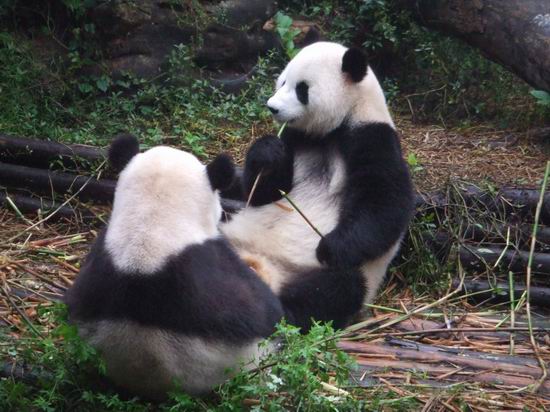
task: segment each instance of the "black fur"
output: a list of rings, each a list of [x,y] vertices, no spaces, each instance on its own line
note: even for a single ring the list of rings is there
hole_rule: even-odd
[[[312,320],[328,322],[332,321],[334,327],[340,329],[346,327],[351,318],[360,311],[366,291],[363,275],[357,270],[339,270],[328,268],[324,268],[297,274],[288,285],[284,286],[279,294],[286,316],[290,323],[300,327],[302,332],[307,332],[312,325]]]
[[[303,81],[300,81],[296,86],[296,91],[297,97],[300,102],[305,105],[307,105],[309,100],[309,87],[307,83]]]
[[[331,266],[344,267],[355,267],[366,261],[375,259],[385,253],[395,243],[406,228],[412,216],[414,202],[412,186],[408,166],[403,160],[398,136],[395,130],[387,124],[376,123],[350,129],[343,139],[338,142],[345,162],[347,171],[343,202],[337,227],[320,241],[317,251],[317,256],[320,261]]]
[[[78,277],[66,297],[71,321],[118,320],[130,320],[142,325],[194,336],[236,344],[260,337],[268,337],[274,330],[274,326],[283,316],[280,302],[264,282],[243,263],[224,239],[210,240],[200,245],[191,246],[172,258],[154,274],[122,273],[116,269],[104,247],[104,232],[95,243]]]
[[[259,180],[251,200],[251,206],[260,206],[281,199],[280,189],[286,192],[290,191],[292,183],[293,171],[293,154],[291,150],[288,150],[282,140],[273,135],[266,135],[256,140],[247,153],[243,178],[244,191],[247,197],[250,193],[259,174],[261,173]]]
[[[115,171],[119,172],[124,169],[124,168],[135,155],[139,153],[139,143],[137,138],[130,134],[119,134],[113,138],[113,140],[109,148],[108,155],[109,164]]]
[[[314,26],[310,26],[310,27],[299,46],[302,48],[322,40],[321,32]]]
[[[256,206],[266,204],[281,198],[278,188],[288,192],[292,189],[293,169],[294,158],[304,151],[311,153],[313,149],[320,154],[317,158],[322,159],[311,165],[312,175],[323,176],[327,173],[327,163],[322,160],[331,150],[338,150],[342,156],[346,169],[346,179],[342,194],[343,198],[338,225],[321,240],[316,251],[319,261],[332,267],[345,268],[354,268],[367,261],[375,259],[387,252],[405,230],[412,215],[414,205],[413,200],[412,184],[407,164],[403,160],[398,137],[394,129],[386,123],[373,123],[351,128],[344,124],[325,136],[307,136],[302,132],[286,127],[281,140],[282,148],[278,148],[277,157],[284,160],[285,168],[279,168],[269,175],[262,175],[251,204]],[[262,156],[256,156],[255,143],[250,150],[246,162],[244,175],[251,175],[250,165],[254,163],[256,170],[261,168]],[[244,188],[250,190],[250,184]]]
[[[368,64],[366,56],[363,51],[357,48],[352,47],[348,49],[345,53],[343,57],[342,64],[342,72],[347,73],[354,82],[360,82],[364,78],[367,73]]]
[[[221,153],[207,166],[207,172],[211,186],[213,190],[220,190],[222,191],[230,188],[235,178],[235,167],[231,158],[228,154]]]

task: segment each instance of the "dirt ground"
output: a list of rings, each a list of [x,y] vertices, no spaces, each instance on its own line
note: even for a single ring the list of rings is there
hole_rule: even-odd
[[[397,118],[396,125],[401,133],[402,143],[405,153],[414,153],[421,168],[414,176],[416,187],[422,191],[431,191],[443,187],[448,181],[459,180],[480,184],[487,183],[496,187],[509,186],[524,186],[539,188],[542,180],[546,161],[550,159],[550,128],[534,130],[529,132],[500,131],[486,125],[479,125],[462,130],[458,129],[446,130],[440,126],[417,125],[404,118]]]

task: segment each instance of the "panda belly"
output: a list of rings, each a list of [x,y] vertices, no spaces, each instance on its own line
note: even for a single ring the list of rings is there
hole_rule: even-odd
[[[247,262],[269,285],[277,293],[283,284],[300,272],[321,266],[316,257],[316,250],[320,237],[285,198],[280,201],[258,207],[250,207],[241,211],[229,222],[222,226],[222,231],[237,250],[241,258]],[[345,165],[338,152],[326,153],[309,151],[304,153],[298,153],[295,158],[293,187],[288,196],[300,210],[322,234],[327,234],[337,225],[341,200],[340,194],[345,178]]]
[[[101,352],[106,364],[108,376],[118,385],[138,394],[154,399],[163,399],[167,392],[174,389],[174,383],[180,383],[184,391],[192,395],[202,395],[209,392],[214,387],[224,382],[228,377],[227,370],[242,363],[245,368],[256,365],[259,358],[272,349],[270,347],[260,352],[258,339],[245,345],[231,345],[220,342],[206,340],[202,338],[178,334],[151,327],[145,327],[129,321],[102,320],[91,322],[82,322],[78,324],[80,335]]]

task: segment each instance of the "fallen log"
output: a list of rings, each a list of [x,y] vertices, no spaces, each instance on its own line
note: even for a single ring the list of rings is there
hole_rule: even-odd
[[[538,0],[503,1],[499,0],[427,0],[405,1],[401,0],[400,4],[412,11],[418,22],[423,25],[458,37],[482,51],[487,57],[509,69],[535,88],[550,91],[550,2]]]
[[[338,342],[339,348],[355,356],[360,367],[361,374],[355,373],[354,377],[363,376],[368,372],[370,378],[376,378],[376,373],[394,371],[411,371],[422,372],[427,375],[422,381],[433,386],[439,386],[445,381],[455,382],[460,381],[487,383],[499,386],[522,387],[535,383],[540,376],[542,372],[536,360],[523,357],[503,355],[429,345],[392,339],[385,343],[342,341]],[[542,393],[550,396],[550,382],[545,382],[541,388]],[[373,385],[371,380],[368,386]]]
[[[68,145],[56,142],[18,137],[0,134],[0,161],[15,164],[43,168],[48,168],[57,161],[66,167],[88,166],[104,161],[106,156],[106,151],[96,147],[81,145]]]
[[[485,272],[488,267],[494,267],[498,262],[498,267],[505,270],[505,274],[511,271],[514,273],[525,273],[529,257],[529,252],[525,251],[519,251],[512,248],[505,249],[505,247],[461,245],[459,248],[459,258],[464,268],[475,273]],[[534,253],[532,265],[532,270],[534,275],[550,275],[550,253]],[[550,281],[550,278],[546,280]]]
[[[508,283],[502,282],[498,282],[492,285],[488,281],[479,279],[472,279],[464,281],[463,290],[464,294],[470,294],[474,293],[473,298],[477,301],[488,301],[505,302],[510,300],[510,288]],[[546,307],[550,307],[550,288],[546,287],[530,286],[530,299],[531,303],[539,306]],[[525,286],[521,284],[515,283],[513,289],[515,299],[519,299],[526,290]],[[452,287],[456,289],[459,285],[459,281],[454,279]]]
[[[420,214],[429,211],[443,212],[455,206],[463,207],[464,205],[470,207],[474,210],[478,209],[489,210],[502,215],[509,220],[512,218],[519,220],[532,219],[535,213],[536,207],[540,197],[540,192],[538,189],[507,187],[503,187],[495,193],[490,193],[470,184],[465,184],[458,188],[455,192],[450,194],[442,192],[438,192],[425,194],[417,194],[415,198],[415,205]],[[544,195],[540,218],[540,223],[550,225],[550,191]]]
[[[359,367],[352,374],[352,382],[364,387],[381,386],[377,374],[381,375],[386,381],[388,371],[400,371],[409,373],[407,385],[416,382],[420,385],[437,388],[446,387],[458,382],[479,383],[487,384],[502,388],[507,387],[511,389],[525,388],[536,383],[536,378],[517,375],[511,375],[492,372],[491,370],[473,371],[465,370],[451,366],[442,366],[414,361],[404,361],[385,359],[378,359],[359,357],[356,361]],[[539,390],[539,394],[546,397],[550,396],[550,382],[545,381]],[[410,372],[426,374],[426,378],[417,380],[413,378],[410,382]],[[399,384],[399,380],[390,379],[390,383]],[[364,380],[364,376],[368,376],[369,380]]]
[[[116,184],[116,181],[106,179],[98,180],[92,177],[82,176],[59,172],[54,172],[47,170],[9,164],[0,162],[0,185],[10,188],[27,189],[35,193],[45,195],[58,194],[62,196],[74,194],[78,192],[78,199],[82,201],[92,201],[100,203],[107,203],[112,201]]]
[[[518,225],[497,224],[492,226],[474,225],[467,225],[460,235],[466,240],[488,243],[493,242],[505,243],[509,230],[510,236],[509,241],[516,246],[528,248],[532,236],[533,226],[528,224]],[[545,249],[550,247],[550,227],[539,226],[537,232],[536,238],[538,246]]]
[[[91,225],[98,225],[102,224],[101,218],[89,210],[83,207],[74,208],[68,205],[62,205],[47,199],[32,197],[21,194],[10,194],[0,191],[0,208],[14,209],[8,201],[8,196],[15,206],[21,213],[37,216],[39,209],[43,217],[56,210],[56,213],[47,220],[51,222],[62,220],[74,220]]]

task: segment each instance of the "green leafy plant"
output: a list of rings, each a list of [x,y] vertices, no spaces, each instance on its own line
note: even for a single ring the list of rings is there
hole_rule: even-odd
[[[0,380],[0,410],[31,410],[50,411],[69,410],[90,411],[94,410],[111,411],[168,411],[191,410],[237,411],[252,400],[254,404],[254,410],[280,410],[297,408],[306,411],[341,410],[360,410],[362,402],[356,399],[347,391],[337,389],[348,386],[349,373],[355,367],[352,359],[336,347],[337,333],[328,325],[315,325],[307,335],[301,334],[297,328],[281,323],[272,338],[263,344],[264,348],[270,347],[279,349],[266,356],[254,369],[237,371],[234,377],[215,391],[215,396],[208,398],[195,398],[180,392],[174,392],[164,403],[154,404],[135,398],[123,398],[112,390],[105,380],[105,366],[96,350],[80,339],[75,326],[68,324],[66,307],[60,304],[53,307],[40,309],[39,317],[45,321],[57,324],[55,330],[42,336],[27,337],[12,341],[6,351],[6,356],[32,366],[33,379],[25,381],[4,378]]]
[[[534,90],[529,93],[537,100],[537,103],[543,106],[547,106],[550,107],[550,93],[547,92],[542,90]]]
[[[280,37],[282,44],[289,58],[293,58],[297,54],[298,50],[295,46],[294,39],[300,34],[300,30],[292,27],[293,19],[280,11],[278,11],[274,18],[277,33]]]
[[[412,172],[415,173],[420,171],[424,169],[417,157],[415,153],[411,152],[407,154],[407,162]]]

